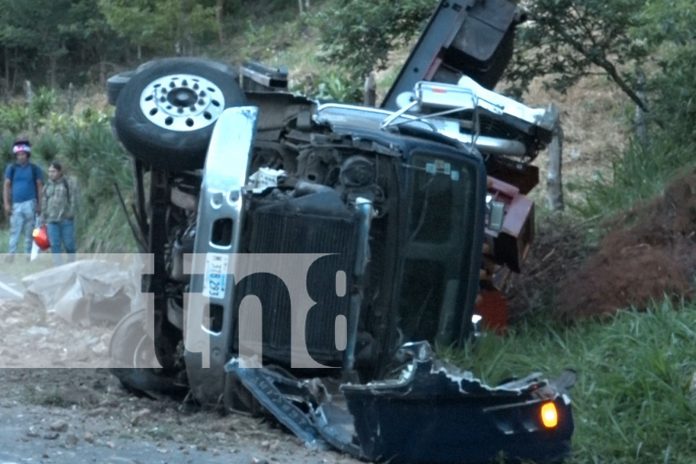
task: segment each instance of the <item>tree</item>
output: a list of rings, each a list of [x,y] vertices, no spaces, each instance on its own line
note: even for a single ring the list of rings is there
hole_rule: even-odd
[[[696,85],[693,80],[696,75],[696,4],[691,0],[648,0],[642,14],[645,21],[635,33],[645,41],[648,48],[655,51],[653,60],[657,66],[655,71],[648,76],[647,89],[652,99],[651,106],[652,119],[658,121],[666,139],[685,150],[691,159],[696,148],[696,133],[693,129],[696,123]]]
[[[605,74],[632,100],[641,108],[646,109],[646,104],[633,87],[635,65],[647,56],[648,52],[644,42],[636,38],[635,31],[644,26],[643,8],[649,0],[534,0],[527,4],[529,20],[518,27],[518,43],[517,52],[507,73],[507,78],[517,83],[519,89],[525,89],[534,77],[544,75],[553,76],[552,86],[562,92],[583,76],[595,73],[598,68]]]
[[[98,77],[100,84],[106,80],[107,67],[110,62],[121,60],[123,55],[124,40],[118,37],[108,23],[98,7],[98,0],[72,0],[65,23],[61,25],[61,31],[67,36],[67,47],[70,53],[69,62],[73,70],[80,67],[85,65],[89,67],[95,64],[98,66]],[[74,71],[69,75],[69,82],[75,83],[78,77]]]
[[[410,40],[420,29],[423,23],[432,13],[437,4],[437,0],[404,0],[397,2],[386,0],[363,1],[359,0],[350,0],[342,2],[337,2],[335,8],[324,8],[316,19],[321,36],[321,47],[324,61],[339,63],[350,79],[360,85],[365,77],[374,69],[384,69],[386,65],[389,51],[399,43]]]
[[[161,52],[183,54],[193,54],[195,45],[208,35],[215,32],[217,28],[216,9],[214,5],[204,5],[194,0],[99,0],[99,6],[111,27],[120,35],[128,40],[140,50],[144,47]]]
[[[55,86],[58,61],[68,53],[65,44],[66,36],[60,26],[65,23],[70,5],[70,0],[35,0],[31,2],[16,0],[2,0],[0,4],[0,37],[5,48],[5,76],[9,81],[11,68],[23,66],[22,71],[30,70],[45,60],[48,62],[48,80],[51,86]],[[13,63],[12,52],[17,59]]]
[[[216,0],[215,10],[218,33],[218,41],[220,45],[223,45],[225,39],[224,32],[224,0]]]

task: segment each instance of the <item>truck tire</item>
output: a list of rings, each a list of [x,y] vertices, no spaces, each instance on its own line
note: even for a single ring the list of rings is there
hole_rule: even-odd
[[[216,120],[226,108],[243,105],[246,97],[238,84],[236,75],[229,66],[214,61],[192,58],[167,58],[146,63],[138,68],[118,93],[114,122],[115,132],[122,144],[134,157],[154,167],[176,171],[203,167],[210,137]]]
[[[148,358],[152,355],[142,348],[152,341],[145,331],[146,311],[138,311],[126,315],[115,328],[110,342],[109,353],[113,364],[110,370],[119,380],[121,384],[126,390],[141,394],[162,394],[178,396],[184,393],[188,390],[187,386],[178,381],[175,375],[160,368],[144,367],[152,364],[153,360]]]

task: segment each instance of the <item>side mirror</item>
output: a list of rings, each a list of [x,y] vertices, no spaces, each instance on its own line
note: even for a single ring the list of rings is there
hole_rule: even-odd
[[[494,200],[491,195],[486,195],[486,227],[493,232],[500,232],[503,228],[505,204],[503,202]]]

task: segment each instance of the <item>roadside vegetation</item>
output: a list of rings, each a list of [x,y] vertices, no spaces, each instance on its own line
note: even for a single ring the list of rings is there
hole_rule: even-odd
[[[559,324],[545,311],[536,312],[534,316],[515,326],[504,337],[487,333],[464,352],[450,353],[451,360],[472,370],[484,379],[492,383],[531,372],[542,372],[552,378],[568,368],[577,371],[578,380],[570,393],[573,402],[575,426],[572,463],[691,463],[696,461],[696,430],[693,425],[696,409],[696,348],[693,343],[696,336],[696,304],[679,302],[673,304],[666,300],[655,302],[646,313],[628,309],[609,319],[583,321],[571,326]]]
[[[2,21],[12,21],[12,15],[0,20],[8,45],[3,48],[5,58],[31,51],[36,58],[25,68],[9,66],[4,82],[5,105],[0,106],[0,146],[7,162],[14,134],[29,133],[35,148],[34,160],[43,165],[58,156],[82,184],[83,196],[78,227],[81,251],[135,251],[135,246],[113,187],[119,185],[128,201],[131,195],[130,161],[112,135],[103,91],[103,71],[114,72],[154,56],[172,55],[178,46],[184,54],[201,54],[235,63],[251,58],[276,66],[289,65],[292,89],[337,100],[359,100],[365,75],[376,71],[379,89],[387,88],[405,50],[437,0],[410,0],[401,2],[313,0],[310,9],[299,14],[296,2],[236,0],[181,3],[191,8],[189,34],[177,35],[187,28],[164,28],[182,19],[164,17],[168,0],[141,3],[161,6],[161,16],[119,6],[125,2],[76,1],[84,10],[72,10],[71,24],[89,24],[80,37],[72,35],[59,46],[37,48]],[[540,0],[529,2],[533,20],[520,36],[517,59],[509,77],[510,87],[521,95],[534,78],[565,92],[581,78],[598,75],[622,89],[625,124],[630,135],[624,152],[612,154],[611,169],[578,184],[581,199],[570,204],[562,220],[585,230],[596,230],[591,239],[598,242],[615,215],[661,193],[669,179],[696,166],[696,46],[696,5],[690,0],[638,0],[604,1]],[[450,358],[491,382],[537,370],[552,376],[569,367],[578,371],[578,382],[571,393],[575,410],[576,430],[573,463],[613,463],[652,462],[688,464],[696,461],[696,303],[667,297],[642,308],[628,308],[614,316],[568,324],[555,318],[551,307],[536,308],[510,328],[505,337],[487,333],[464,351],[448,352]],[[85,57],[72,76],[66,54],[42,61],[51,50],[66,50],[71,46]],[[37,90],[29,103],[20,83],[31,77]],[[635,105],[644,106],[644,125],[635,127]],[[71,81],[85,89],[78,100],[66,89]],[[129,28],[135,17],[154,21],[149,27]],[[47,29],[19,15],[36,30],[76,31],[74,27]],[[22,8],[21,2],[4,2],[8,8]],[[215,16],[215,6],[223,5],[223,17]],[[574,30],[568,17],[585,26]],[[49,11],[61,1],[44,5]],[[550,304],[552,297],[538,300]]]
[[[81,102],[82,107],[68,111],[68,104],[60,94],[44,88],[37,92],[28,106],[23,101],[14,101],[0,107],[0,134],[6,161],[10,162],[11,144],[17,134],[31,134],[33,149],[32,161],[45,168],[52,159],[60,159],[66,167],[66,173],[79,179],[81,191],[76,227],[80,251],[93,252],[135,251],[135,246],[123,212],[117,200],[115,189],[118,184],[123,191],[124,196],[131,198],[131,180],[130,161],[112,134],[107,109],[97,106],[93,107],[90,101]]]

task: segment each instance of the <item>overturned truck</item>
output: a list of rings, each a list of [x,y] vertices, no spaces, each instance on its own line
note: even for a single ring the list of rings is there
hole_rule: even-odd
[[[307,443],[316,446],[329,445],[365,460],[424,463],[486,462],[504,456],[548,462],[561,460],[569,451],[573,425],[569,396],[570,376],[552,381],[533,375],[492,387],[436,358],[430,346],[464,345],[472,334],[475,309],[486,307],[480,296],[491,265],[518,272],[533,234],[533,204],[524,196],[537,182],[537,169],[529,164],[549,141],[557,116],[551,108],[531,108],[491,91],[510,59],[519,10],[507,0],[442,0],[380,108],[319,102],[287,92],[287,76],[281,71],[250,63],[238,74],[228,66],[203,59],[175,58],[152,61],[109,79],[109,101],[117,107],[113,123],[116,135],[133,158],[136,197],[132,226],[142,251],[153,255],[155,269],[144,281],[144,290],[154,295],[151,310],[129,314],[116,328],[111,347],[115,373],[127,388],[144,391],[188,391],[201,403],[269,413]]]

